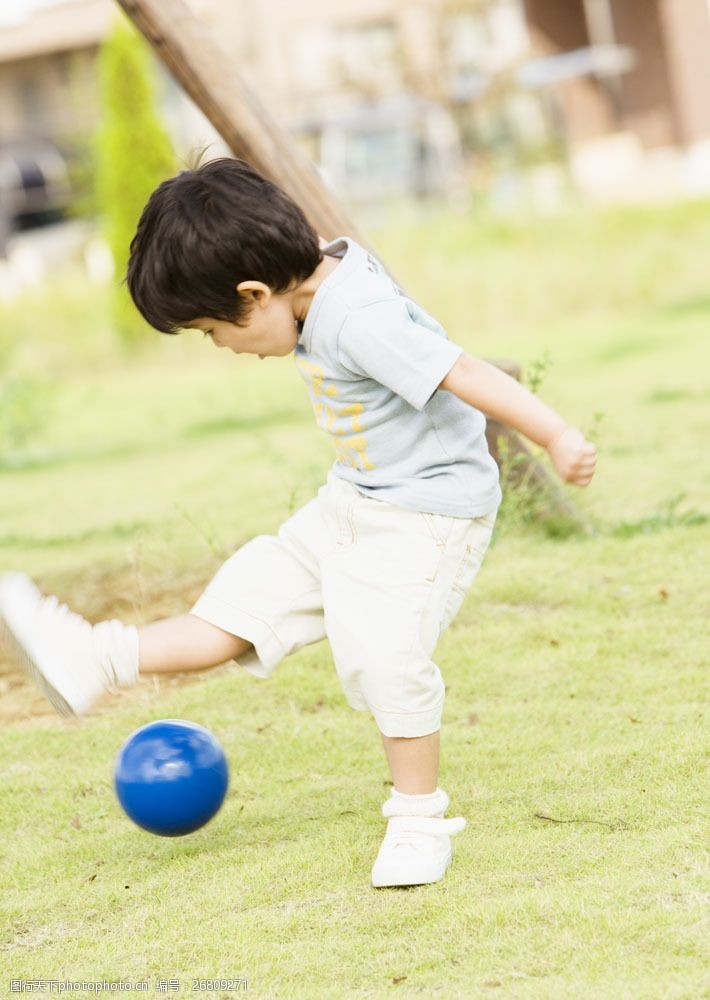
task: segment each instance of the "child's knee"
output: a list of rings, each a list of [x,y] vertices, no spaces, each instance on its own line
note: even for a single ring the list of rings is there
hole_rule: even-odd
[[[405,657],[394,654],[390,657],[363,653],[359,660],[336,661],[337,672],[348,703],[356,710],[370,710],[380,730],[386,736],[418,737],[436,731],[440,726],[445,694],[445,686],[438,666],[426,656],[414,652]]]

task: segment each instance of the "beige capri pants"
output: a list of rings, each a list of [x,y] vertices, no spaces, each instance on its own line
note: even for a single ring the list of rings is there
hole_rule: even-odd
[[[307,644],[328,638],[344,695],[353,709],[371,711],[382,734],[392,737],[418,737],[440,729],[445,689],[439,668],[431,658],[440,635],[454,618],[479,569],[491,537],[497,513],[469,519],[422,512],[370,498],[331,471],[317,495],[282,524],[276,536],[260,535],[245,544],[223,564],[192,608],[190,613],[251,642],[254,648],[238,658],[239,665],[257,677],[268,677],[282,659]]]

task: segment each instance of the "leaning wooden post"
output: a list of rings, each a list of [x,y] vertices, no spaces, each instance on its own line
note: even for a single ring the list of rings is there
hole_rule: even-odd
[[[219,44],[212,33],[182,0],[117,0],[182,87],[209,120],[236,156],[249,162],[285,190],[300,206],[318,232],[329,240],[345,233],[366,244],[354,223],[321,180],[313,164],[277,123],[235,67],[234,61]]]
[[[234,62],[183,0],[116,0],[147,40],[177,81],[205,115],[236,156],[249,162],[280,186],[297,202],[319,234],[329,240],[345,233],[374,251],[342,206],[324,184],[314,166],[276,122],[234,66]],[[498,462],[498,440],[504,437],[508,451],[517,457],[514,475],[543,488],[556,511],[580,524],[585,523],[581,514],[513,430],[488,418],[487,436],[492,453]],[[510,362],[491,361],[509,374],[520,367]]]

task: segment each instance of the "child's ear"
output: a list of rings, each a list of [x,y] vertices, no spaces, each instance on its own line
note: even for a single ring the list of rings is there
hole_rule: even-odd
[[[238,294],[252,300],[262,306],[265,306],[269,301],[272,294],[271,290],[268,285],[262,282],[254,280],[248,280],[240,282],[235,288]]]

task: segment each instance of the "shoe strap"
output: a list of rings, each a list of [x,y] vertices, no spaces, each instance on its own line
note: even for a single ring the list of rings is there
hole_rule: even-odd
[[[397,816],[390,819],[388,828],[394,832],[405,832],[423,833],[433,835],[453,835],[462,831],[467,824],[466,818],[460,817],[445,818],[439,817]]]

